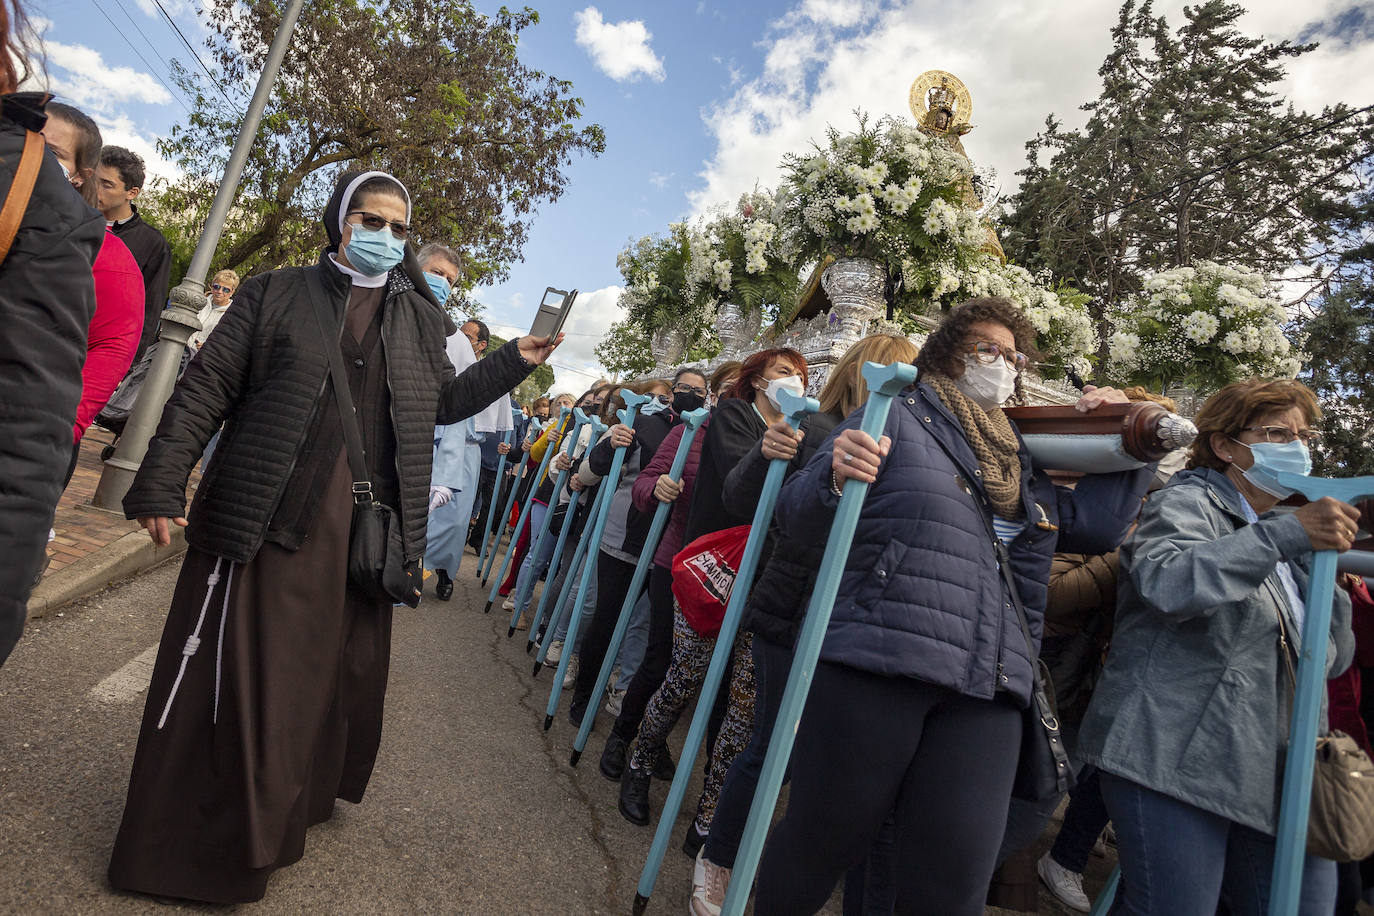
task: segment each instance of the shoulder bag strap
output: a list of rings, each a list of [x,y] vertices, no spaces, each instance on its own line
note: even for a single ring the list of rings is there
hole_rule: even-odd
[[[9,192],[0,211],[0,263],[5,260],[26,211],[39,170],[44,143],[40,133],[30,130],[26,134],[22,152]]]
[[[352,401],[338,338],[339,331],[332,328],[333,322],[320,276],[320,267],[304,268],[305,281],[321,333],[330,365],[330,375],[339,412],[353,478],[352,488],[355,501],[363,501],[372,499],[372,487],[368,474],[358,421]]]

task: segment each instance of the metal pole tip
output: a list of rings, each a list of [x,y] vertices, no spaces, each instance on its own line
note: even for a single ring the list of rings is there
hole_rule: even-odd
[[[645,912],[649,902],[649,898],[640,894],[636,893],[632,908],[632,912],[633,916],[642,916]]]
[[[508,638],[512,638],[516,630],[514,626],[510,626],[508,629]]]
[[[546,732],[551,729],[553,723],[554,717],[553,715],[546,715],[544,723],[544,729]]]
[[[537,677],[542,669],[544,665],[536,659],[531,677]]]
[[[582,752],[576,749],[571,752],[569,763],[570,767],[576,767],[579,763]]]
[[[490,612],[494,603],[490,599],[486,603],[484,610],[484,614]]]

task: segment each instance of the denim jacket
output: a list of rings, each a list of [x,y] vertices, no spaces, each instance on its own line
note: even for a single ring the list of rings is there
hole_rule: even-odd
[[[1182,472],[1149,500],[1134,536],[1121,549],[1116,624],[1106,666],[1083,723],[1079,740],[1079,755],[1106,771],[1267,834],[1275,833],[1291,710],[1292,686],[1280,653],[1278,616],[1288,605],[1275,565],[1290,560],[1301,593],[1306,597],[1312,545],[1299,520],[1290,513],[1267,513],[1252,525],[1246,521],[1239,491],[1223,473],[1203,469]],[[1353,658],[1350,599],[1337,588],[1326,654],[1328,677],[1346,670]],[[1323,696],[1319,733],[1326,732],[1326,700]]]

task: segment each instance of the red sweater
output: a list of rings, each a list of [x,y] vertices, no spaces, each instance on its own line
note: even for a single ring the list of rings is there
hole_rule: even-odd
[[[83,386],[74,427],[74,441],[79,441],[85,430],[104,406],[130,367],[143,330],[145,293],[141,271],[126,245],[107,228],[102,246],[93,265],[96,309],[89,328],[86,361],[82,371]]]

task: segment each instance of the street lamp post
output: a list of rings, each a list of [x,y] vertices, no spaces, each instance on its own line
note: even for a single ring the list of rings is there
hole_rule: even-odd
[[[305,0],[288,0],[285,10],[234,145],[203,230],[185,276],[169,295],[169,307],[161,314],[159,345],[114,454],[106,461],[92,502],[96,507],[122,512],[122,501],[137,472],[175,382],[182,353],[192,333],[201,329],[198,313],[204,304],[206,277],[267,102]]]

